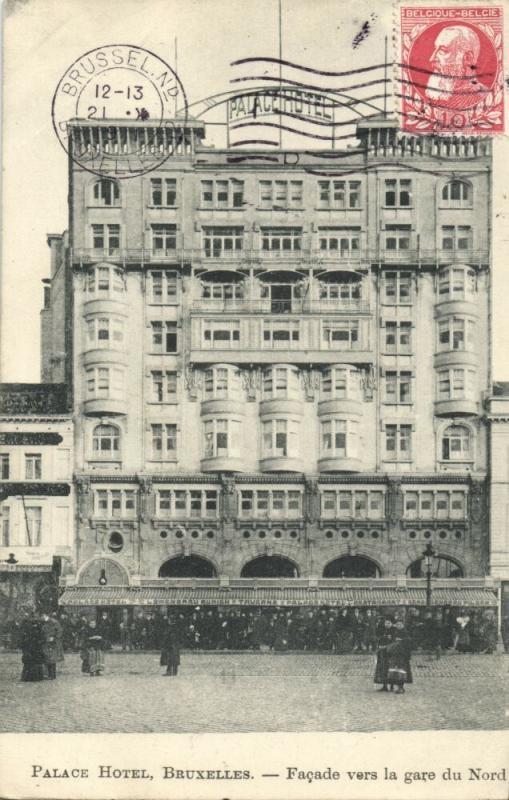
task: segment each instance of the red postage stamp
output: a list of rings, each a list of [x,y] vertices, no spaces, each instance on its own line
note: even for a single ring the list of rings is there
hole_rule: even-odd
[[[400,19],[401,33],[400,95],[401,99],[402,125],[405,130],[417,133],[484,135],[504,132],[503,11],[501,7],[489,5],[485,6],[457,5],[453,7],[427,6],[402,6]]]

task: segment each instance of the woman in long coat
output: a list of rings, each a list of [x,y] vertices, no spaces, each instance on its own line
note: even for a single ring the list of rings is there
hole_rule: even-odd
[[[82,661],[82,672],[89,673],[92,677],[100,675],[104,669],[105,663],[103,637],[98,633],[95,620],[90,620],[88,624],[82,633],[80,650],[80,654]]]
[[[390,686],[391,692],[396,684],[398,694],[404,692],[404,683],[413,683],[410,659],[411,659],[412,641],[405,631],[403,622],[398,621],[395,626],[394,642],[388,645],[386,650],[387,656],[387,680]],[[391,673],[392,669],[398,673],[397,679],[391,679],[395,673]]]
[[[378,647],[374,679],[374,684],[383,684],[378,691],[388,691],[387,681],[388,665],[388,661],[387,648],[393,641],[394,636],[392,623],[390,619],[385,619],[383,627],[380,630],[378,638]]]
[[[176,676],[178,672],[178,668],[180,664],[180,645],[177,628],[173,623],[172,619],[168,618],[166,627],[162,634],[160,664],[166,667],[166,675]]]
[[[44,662],[45,660],[43,646],[44,641],[41,624],[36,620],[28,620],[23,623],[21,634],[22,662],[23,665],[21,679],[23,682],[31,682],[42,681],[44,677]]]
[[[62,629],[58,620],[49,616],[48,614],[43,614],[42,619],[43,651],[44,651],[45,663],[49,679],[56,679],[56,663],[64,660],[62,640]]]

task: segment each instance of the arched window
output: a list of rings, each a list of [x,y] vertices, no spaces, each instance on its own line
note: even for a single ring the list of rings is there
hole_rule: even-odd
[[[451,425],[445,429],[442,438],[442,459],[446,461],[467,461],[472,460],[472,451],[471,432],[465,425]]]
[[[104,206],[117,206],[120,202],[120,192],[118,183],[116,181],[109,179],[102,179],[93,184],[93,198],[94,204]]]
[[[451,558],[439,555],[433,559],[432,573],[432,577],[437,578],[460,578],[464,576],[463,568],[455,561]],[[413,578],[421,578],[425,576],[424,558],[420,558],[410,564],[407,570],[407,576]]]
[[[93,433],[93,452],[102,456],[118,457],[120,446],[120,431],[116,426],[107,424],[100,424],[95,427]]]
[[[209,560],[199,556],[193,555],[186,556],[180,555],[171,558],[163,563],[159,570],[159,577],[164,578],[211,578],[216,576],[216,571],[214,566]]]
[[[260,556],[246,563],[241,572],[241,578],[259,578],[282,577],[293,578],[298,576],[298,569],[296,564],[287,557],[275,556]]]
[[[442,202],[449,207],[469,207],[472,203],[472,188],[470,184],[464,181],[456,180],[452,180],[444,185],[442,192]]]
[[[332,561],[324,567],[323,578],[358,578],[371,577],[375,578],[380,577],[380,570],[375,562],[366,557],[360,556],[345,555]]]

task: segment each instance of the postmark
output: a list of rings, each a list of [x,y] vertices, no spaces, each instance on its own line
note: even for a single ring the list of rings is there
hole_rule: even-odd
[[[503,8],[494,5],[418,6],[403,5],[400,9],[400,89],[402,124],[403,129],[417,133],[476,135],[498,134],[504,131],[503,23]]]
[[[151,51],[134,45],[113,44],[96,48],[78,57],[65,72],[58,83],[52,101],[52,121],[55,132],[63,148],[78,165],[94,174],[127,178],[146,173],[156,168],[178,148],[187,117],[187,101],[184,88],[178,76],[168,63]],[[146,129],[140,133],[140,122],[146,122]]]

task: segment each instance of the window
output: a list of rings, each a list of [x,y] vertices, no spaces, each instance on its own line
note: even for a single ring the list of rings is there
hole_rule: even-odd
[[[152,353],[169,354],[178,353],[178,342],[177,321],[151,321],[152,339]]]
[[[176,225],[163,223],[151,224],[152,252],[157,255],[172,255],[176,249],[177,243]]]
[[[474,271],[470,269],[462,267],[456,268],[449,267],[440,271],[438,285],[439,297],[440,301],[456,300],[462,300],[474,293],[476,286],[476,275]]]
[[[300,322],[297,320],[265,320],[263,322],[263,348],[282,349],[296,347],[294,343],[298,343],[300,338]]]
[[[10,546],[10,507],[3,505],[0,508],[1,539],[1,546],[6,547]]]
[[[0,479],[4,480],[8,480],[10,476],[10,455],[5,453],[0,454]]]
[[[472,460],[471,443],[471,436],[468,428],[460,425],[453,425],[446,428],[442,436],[442,445],[441,449],[442,455],[442,459],[446,461],[458,461],[462,462]]]
[[[111,552],[116,553],[120,552],[124,546],[124,539],[121,533],[117,531],[113,531],[108,538],[108,548]]]
[[[218,494],[216,490],[177,490],[159,489],[156,494],[156,507],[158,516],[182,518],[217,518],[218,508]]]
[[[202,283],[202,297],[208,299],[219,300],[224,302],[243,299],[244,289],[242,281],[235,283]]]
[[[177,188],[176,179],[172,178],[151,178],[150,183],[150,205],[160,207],[172,207],[176,205],[177,199]]]
[[[410,207],[412,204],[412,181],[409,179],[385,179],[385,206],[392,207]]]
[[[201,205],[205,208],[243,208],[244,204],[244,182],[236,179],[228,180],[206,180],[201,182]]]
[[[355,349],[359,343],[359,328],[360,324],[358,320],[328,320],[322,322],[322,340],[326,348],[331,349]]]
[[[260,207],[264,208],[276,209],[297,208],[301,208],[303,204],[303,181],[271,180],[263,180],[259,182]]]
[[[461,491],[452,491],[450,495],[450,518],[464,518],[466,510],[466,500],[465,493]]]
[[[177,304],[177,273],[174,271],[164,271],[151,271],[149,274],[149,290],[150,302],[157,304]]]
[[[410,304],[412,301],[412,276],[410,272],[383,272],[383,302],[387,304],[399,305],[400,304]]]
[[[302,514],[302,495],[300,491],[296,490],[242,490],[240,493],[239,506],[239,516],[245,518],[265,517],[286,519],[287,518],[299,518]]]
[[[237,348],[240,346],[240,320],[220,320],[203,320],[203,347],[208,348],[218,348],[222,349]]]
[[[350,181],[336,180],[324,180],[318,182],[318,207],[321,209],[335,209],[360,208],[360,198],[361,182],[354,180]]]
[[[295,420],[285,419],[273,419],[262,421],[262,445],[263,457],[297,457],[299,448],[298,445],[299,422]]]
[[[262,251],[274,254],[301,251],[302,247],[302,228],[282,228],[262,228],[261,233]]]
[[[42,475],[42,458],[41,454],[25,454],[25,480],[36,480],[41,479]]]
[[[243,249],[244,228],[240,227],[203,227],[203,243],[205,256],[208,258],[216,258],[230,256]]]
[[[298,374],[295,370],[285,366],[279,367],[273,366],[264,370],[263,375],[262,391],[264,400],[276,399],[280,398],[285,399],[298,396],[299,385],[298,384]]]
[[[99,399],[103,398],[114,399],[122,399],[124,392],[124,373],[123,369],[110,367],[92,367],[86,369],[87,399]]]
[[[412,373],[407,371],[387,371],[385,375],[385,402],[394,404],[407,403],[411,403],[412,399]]]
[[[348,491],[326,490],[321,492],[321,514],[322,518],[329,518],[350,519],[354,518],[363,519],[382,519],[384,512],[384,493],[380,491]]]
[[[152,402],[163,403],[177,402],[177,371],[168,371],[156,370],[151,372],[151,398]]]
[[[474,370],[463,368],[451,368],[438,371],[437,380],[438,378],[438,400],[462,399],[473,398],[474,390],[475,373]]]
[[[405,518],[410,519],[417,519],[419,515],[418,508],[419,510],[419,493],[415,492],[407,491],[405,494]]]
[[[133,517],[136,512],[136,494],[135,490],[121,489],[96,489],[94,492],[94,515],[102,518],[111,517],[115,518],[124,517]]]
[[[119,428],[113,425],[101,424],[94,428],[92,440],[93,442],[93,453],[98,456],[115,458],[119,458],[120,440],[120,433]]]
[[[239,375],[238,371],[227,367],[213,367],[205,370],[204,375],[204,395],[205,399],[232,399],[238,397],[239,393]]]
[[[405,225],[387,224],[385,227],[385,249],[391,251],[406,251],[410,249],[411,231],[411,225]]]
[[[226,419],[207,420],[204,424],[204,459],[220,457],[225,457],[238,456],[240,449],[240,422],[236,420]]]
[[[357,421],[338,419],[322,420],[321,427],[321,457],[327,458],[336,457],[336,458],[355,457],[357,450],[357,435],[358,425]]]
[[[408,424],[389,424],[385,426],[385,451],[387,460],[396,460],[407,461],[411,460],[411,450],[412,426]]]
[[[359,254],[360,246],[360,228],[326,227],[322,227],[318,229],[319,250],[322,254],[329,253],[346,257]]]
[[[173,460],[176,458],[177,438],[177,426],[173,423],[157,423],[151,425],[151,450],[152,458],[156,460],[165,460],[169,459]]]
[[[445,185],[442,190],[442,197],[443,205],[449,207],[468,207],[472,205],[472,190],[470,184],[463,181],[453,180],[446,184]]]
[[[118,182],[108,179],[101,179],[94,184],[93,189],[93,201],[95,205],[106,206],[118,206],[120,203],[120,192]]]
[[[475,325],[474,321],[454,317],[439,322],[439,350],[443,351],[456,350],[473,350],[475,343]]]
[[[344,367],[332,367],[327,369],[322,373],[321,386],[321,395],[322,399],[336,399],[357,398],[360,386],[359,379],[359,375],[355,369]]]
[[[120,224],[92,224],[92,231],[93,249],[101,251],[107,255],[117,255],[120,248]]]
[[[395,321],[387,321],[385,324],[385,352],[392,354],[408,354],[412,352],[412,323],[403,321],[399,322]]]
[[[320,300],[332,305],[342,306],[350,303],[355,304],[361,299],[362,291],[362,285],[360,281],[336,282],[331,282],[319,281],[319,292]]]
[[[120,317],[92,317],[87,319],[87,341],[89,346],[100,348],[111,348],[122,344],[124,340],[124,320]]]
[[[89,269],[86,279],[86,290],[88,294],[95,295],[102,297],[114,295],[116,293],[120,293],[125,291],[125,286],[123,270],[117,267],[101,266]]]
[[[25,518],[27,541],[27,546],[41,546],[42,511],[42,507],[38,506],[30,506],[26,505],[24,510],[25,512]]]
[[[472,248],[472,228],[469,226],[442,226],[442,250],[457,251],[468,250]]]

